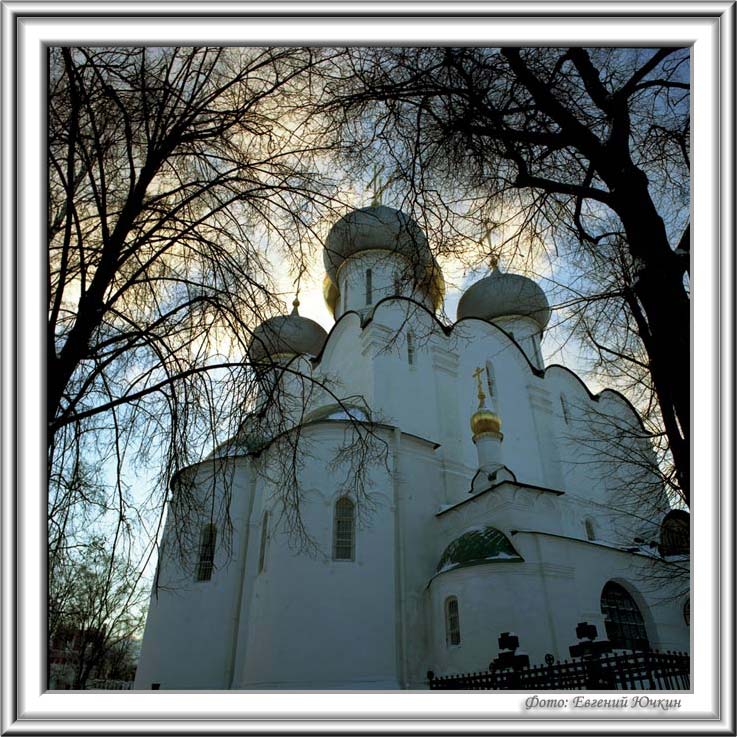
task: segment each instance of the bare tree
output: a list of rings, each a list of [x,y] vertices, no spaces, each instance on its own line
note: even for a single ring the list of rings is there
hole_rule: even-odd
[[[69,526],[83,526],[86,513],[107,515],[117,542],[143,514],[162,513],[170,475],[239,432],[257,409],[261,388],[246,351],[254,328],[283,307],[272,275],[278,262],[299,278],[307,268],[320,219],[332,205],[338,190],[318,158],[325,150],[304,112],[305,102],[321,99],[323,66],[335,53],[329,50],[289,48],[53,48],[49,50],[48,180],[48,250],[47,406],[51,546],[59,553],[77,544]],[[137,469],[159,461],[158,491],[147,500],[121,470],[134,461]],[[84,481],[94,474],[109,473],[115,482],[96,489]]]
[[[562,439],[576,450],[568,459],[572,468],[579,467],[592,487],[598,490],[596,495],[568,493],[568,497],[578,508],[590,510],[594,518],[606,520],[609,537],[605,541],[640,555],[633,571],[644,587],[658,600],[682,600],[690,591],[689,524],[685,522],[685,538],[674,541],[663,540],[669,536],[667,521],[675,512],[687,520],[689,515],[683,510],[673,511],[673,472],[651,432],[648,418],[638,420],[616,395],[610,394],[605,401],[571,403],[568,413],[567,432]]]
[[[571,329],[588,346],[592,370],[599,379],[623,392],[638,409],[644,426],[633,433],[638,436],[647,436],[651,453],[644,457],[635,456],[633,460],[652,476],[657,477],[671,504],[683,503],[682,490],[669,445],[669,437],[666,431],[646,349],[640,337],[640,320],[633,309],[628,309],[623,295],[631,294],[634,278],[626,245],[621,241],[614,241],[588,254],[587,265],[582,264],[587,274],[588,292],[598,294],[597,300],[574,300],[568,305]],[[645,496],[641,495],[637,504],[646,504]]]
[[[469,48],[352,49],[343,77],[335,80],[331,104],[334,128],[362,167],[368,159],[381,155],[393,178],[410,186],[413,202],[443,225],[451,210],[461,211],[494,238],[495,249],[528,253],[537,246],[565,257],[572,276],[571,302],[581,308],[606,298],[610,311],[627,313],[628,328],[616,337],[639,345],[631,355],[641,362],[658,409],[658,420],[673,460],[679,494],[687,505],[690,501],[690,311],[689,288],[690,235],[689,222],[689,54],[687,49]],[[611,269],[604,293],[596,279],[588,279],[590,268]],[[598,354],[607,360],[630,349],[616,341]],[[593,319],[585,330],[601,337],[602,319]],[[608,265],[615,250],[617,263]]]
[[[49,587],[49,648],[51,656],[50,676],[55,675],[74,689],[85,689],[92,676],[104,677],[108,666],[118,668],[128,659],[131,642],[141,637],[146,596],[139,567],[136,560],[120,555],[114,557],[105,551],[106,543],[103,539],[93,539],[81,550],[67,555],[50,570]],[[62,674],[54,674],[54,660],[62,661]]]

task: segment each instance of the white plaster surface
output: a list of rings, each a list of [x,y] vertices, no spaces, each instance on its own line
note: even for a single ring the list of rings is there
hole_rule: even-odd
[[[280,491],[262,473],[272,450],[210,462],[192,470],[206,499],[214,467],[222,471],[216,485],[216,506],[228,510],[233,526],[231,545],[217,544],[215,573],[210,581],[195,583],[196,545],[189,560],[179,561],[165,537],[157,592],[153,592],[135,688],[202,689],[372,689],[425,688],[428,669],[437,674],[483,670],[497,653],[500,632],[515,630],[532,663],[542,662],[546,654],[567,658],[577,622],[590,621],[606,636],[600,606],[601,589],[609,579],[623,584],[638,601],[653,648],[688,650],[689,632],[682,615],[683,601],[654,581],[652,570],[660,565],[652,556],[623,552],[637,533],[657,537],[657,518],[646,524],[626,513],[622,490],[638,481],[605,451],[608,436],[619,445],[622,424],[638,425],[631,407],[611,391],[593,399],[576,376],[560,366],[543,370],[534,323],[526,317],[500,319],[500,327],[478,319],[464,319],[448,333],[436,321],[426,298],[424,308],[404,298],[379,300],[393,290],[393,274],[401,267],[380,251],[352,257],[338,277],[350,282],[347,312],[339,305],[338,320],[317,362],[300,361],[300,369],[341,380],[334,390],[344,397],[361,396],[384,426],[376,432],[388,448],[388,462],[370,469],[371,499],[357,522],[354,561],[332,561],[333,511],[344,469],[330,464],[351,428],[344,422],[319,422],[302,428],[308,451],[301,460],[302,518],[318,547],[309,554],[297,552],[280,512]],[[499,459],[516,477],[476,496],[468,494],[479,463],[468,422],[478,403],[472,372],[489,361],[494,365],[495,393],[491,400],[503,423]],[[524,561],[499,559],[438,573],[435,567],[447,545],[472,526],[493,526],[506,534]],[[459,599],[461,645],[446,644],[444,603],[449,595]],[[263,572],[258,570],[262,520],[266,509],[271,513]],[[364,269],[372,268],[372,305],[367,306],[361,288]],[[334,402],[318,390],[311,399],[308,415]],[[597,541],[586,541],[585,518],[594,521]],[[409,362],[406,334],[412,333],[413,361]],[[174,514],[169,514],[166,537],[174,535]],[[653,507],[667,512],[664,496],[654,500]],[[596,418],[598,445],[592,443],[592,417]],[[563,418],[561,394],[568,405],[568,423]],[[520,347],[504,331],[513,330]]]

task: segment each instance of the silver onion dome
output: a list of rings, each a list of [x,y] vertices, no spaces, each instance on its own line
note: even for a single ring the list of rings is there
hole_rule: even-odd
[[[432,257],[426,236],[418,224],[403,212],[383,205],[375,205],[351,211],[335,223],[327,236],[324,247],[323,258],[326,271],[333,282],[337,283],[337,271],[343,262],[358,252],[371,250],[384,250],[397,252],[409,259],[411,263],[426,265],[431,263]]]
[[[418,224],[405,213],[385,205],[374,205],[350,211],[333,225],[324,243],[323,260],[327,276],[324,285],[325,300],[333,311],[338,297],[338,271],[343,263],[360,252],[376,250],[394,252],[405,258],[410,265],[415,279],[432,296],[434,304],[440,301],[444,292],[444,283],[441,271],[430,249],[426,235]]]
[[[457,320],[472,317],[480,318],[491,321],[497,318],[507,316],[527,316],[536,321],[542,331],[546,328],[551,316],[551,311],[546,295],[540,286],[533,280],[521,275],[494,270],[490,275],[472,284],[461,297],[457,310]]]
[[[284,355],[288,356],[301,354],[318,355],[321,351],[327,337],[327,333],[317,322],[299,315],[298,310],[299,302],[295,299],[292,314],[276,316],[266,320],[253,331],[248,351],[249,358],[254,363],[277,356]]]

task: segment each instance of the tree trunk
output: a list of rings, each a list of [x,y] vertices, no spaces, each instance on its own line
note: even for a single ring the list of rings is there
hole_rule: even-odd
[[[626,185],[616,190],[614,207],[623,222],[631,254],[639,265],[634,290],[647,322],[647,333],[641,336],[650,361],[653,383],[659,402],[678,478],[686,504],[690,505],[690,301],[685,290],[683,264],[670,247],[664,225],[648,193],[646,182],[639,187],[632,184],[644,178],[640,171],[638,177],[628,176]]]

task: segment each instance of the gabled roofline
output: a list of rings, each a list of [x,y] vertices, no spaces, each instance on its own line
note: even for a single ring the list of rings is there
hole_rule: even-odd
[[[521,530],[511,529],[510,535],[524,534],[537,535],[551,537],[584,544],[621,553],[627,555],[631,555],[646,558],[649,560],[661,561],[667,563],[662,557],[639,552],[628,548],[602,542],[596,541],[539,530],[519,529]]]
[[[484,495],[492,491],[498,490],[502,486],[507,485],[519,488],[530,489],[538,492],[549,493],[558,496],[564,495],[565,491],[510,480],[504,480],[487,488],[435,513],[435,517],[439,517],[464,505],[479,498]]]

